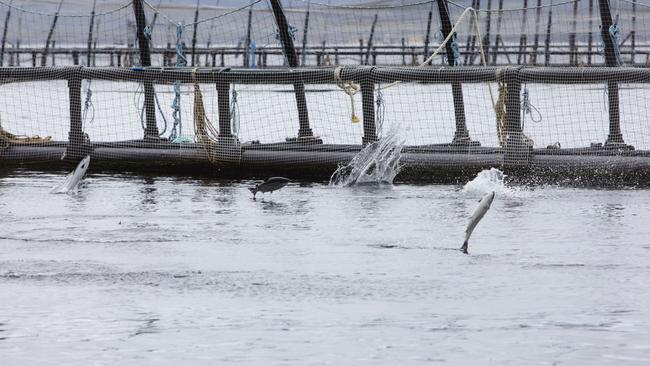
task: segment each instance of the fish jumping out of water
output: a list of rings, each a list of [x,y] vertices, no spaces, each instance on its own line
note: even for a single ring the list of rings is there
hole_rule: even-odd
[[[468,225],[465,231],[465,239],[463,244],[460,249],[463,253],[468,254],[468,241],[473,231],[477,225],[484,216],[489,209],[493,201],[495,196],[495,191],[487,194],[479,201],[479,204],[473,213],[471,217]]]
[[[290,179],[282,177],[271,177],[264,182],[254,187],[248,189],[254,194],[253,199],[256,199],[255,195],[259,192],[265,193],[266,192],[272,192],[280,189],[287,185],[290,181]]]
[[[90,161],[90,155],[88,155],[82,159],[77,166],[74,172],[68,175],[66,179],[62,184],[51,191],[51,193],[67,193],[76,188],[84,176],[88,168]]]

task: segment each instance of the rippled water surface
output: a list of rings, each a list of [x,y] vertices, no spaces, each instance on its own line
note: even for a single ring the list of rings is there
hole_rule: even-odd
[[[18,171],[0,174],[0,356],[2,365],[149,365],[282,364],[413,365],[433,363],[484,364],[649,365],[650,361],[650,190],[614,190],[553,187],[495,187],[498,196],[471,239],[469,257],[456,250],[461,244],[466,221],[489,184],[468,187],[441,185],[406,185],[340,188],[314,183],[293,183],[278,192],[253,202],[247,189],[253,182],[239,182],[90,174],[76,195],[53,195],[48,193],[65,175]]]

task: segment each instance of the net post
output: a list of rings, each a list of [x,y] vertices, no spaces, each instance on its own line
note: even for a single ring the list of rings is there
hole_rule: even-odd
[[[550,62],[550,52],[551,34],[552,26],[553,10],[553,6],[549,6],[548,11],[548,18],[547,22],[545,42],[544,47],[544,51],[545,59],[544,64],[545,66],[549,66]]]
[[[243,67],[247,68],[250,67],[250,51],[251,41],[252,19],[252,5],[251,5],[248,10],[248,14],[247,29],[246,38],[244,47],[243,62]]]
[[[521,119],[521,80],[519,72],[520,67],[515,68],[507,68],[496,75],[502,76],[507,88],[506,111],[506,124],[505,128],[506,132],[504,161],[504,165],[523,167],[527,166],[529,161],[530,149],[522,130]]]
[[[298,68],[298,60],[293,41],[289,33],[287,21],[281,5],[280,0],[270,0],[283,49],[284,54],[288,62],[290,68]],[[313,133],[310,127],[306,100],[304,84],[301,82],[295,82],[294,87],[299,119],[299,124],[298,139],[314,139]]]
[[[482,42],[482,46],[484,50],[488,53],[491,48],[490,44],[491,20],[492,0],[488,0],[486,8],[487,12],[486,23],[486,31],[483,38]],[[486,60],[487,62],[488,55],[486,55]]]
[[[460,82],[452,82],[452,91],[456,128],[452,142],[455,145],[463,145],[472,144],[466,124],[462,86]],[[447,0],[437,1],[443,36],[446,39],[452,31],[452,25],[449,13]],[[454,51],[452,42],[454,39],[452,36],[452,41],[448,42],[445,47],[449,66],[453,67],[461,62]]]
[[[492,64],[497,66],[498,61],[499,43],[502,42],[501,35],[502,14],[503,12],[503,0],[499,0],[498,6],[497,17],[497,27],[496,32],[495,41],[492,52]]]
[[[363,131],[362,143],[364,146],[370,143],[377,141],[377,135],[375,118],[374,99],[374,88],[375,84],[373,75],[374,67],[372,67],[367,70],[364,70],[362,80],[360,84],[361,88],[362,100],[363,124]]]
[[[41,62],[41,66],[46,66],[47,62],[47,58],[49,49],[59,16],[59,14],[63,1],[64,0],[60,0],[56,11],[54,15],[52,23],[50,27],[46,41],[44,50],[42,56]]]
[[[541,10],[542,0],[537,0],[535,20],[535,32],[533,44],[533,49],[531,55],[531,60],[530,60],[532,64],[537,65],[537,61],[539,42],[540,32],[541,14]]]
[[[87,59],[86,66],[90,67],[91,65],[92,53],[93,33],[96,5],[96,0],[93,0],[93,5],[91,13],[90,21],[89,22],[89,32],[87,44]]]
[[[89,154],[93,150],[83,131],[82,109],[81,92],[81,86],[82,80],[80,74],[81,67],[70,72],[70,74],[67,79],[68,84],[69,96],[70,130],[69,128],[68,141],[64,156],[66,160],[78,160]]]
[[[144,30],[146,26],[146,20],[142,0],[133,0],[133,6],[136,22],[136,34],[137,34],[141,65],[143,67],[147,67],[151,66],[151,58],[148,39],[145,37]],[[159,140],[159,133],[156,122],[155,98],[154,95],[155,91],[152,82],[144,80],[144,85],[145,103],[146,125],[144,133],[144,140]],[[119,65],[119,53],[118,55],[118,67]]]
[[[366,51],[364,65],[369,65],[371,52],[373,45],[373,41],[375,30],[376,25],[378,20],[378,14],[376,13],[373,20],[367,44],[367,49]]]
[[[305,18],[304,26],[302,43],[301,58],[301,63],[300,63],[303,67],[306,66],[307,43],[308,31],[309,27],[310,7],[310,2],[308,2]]]
[[[199,14],[199,0],[197,0],[194,17],[193,34],[192,39],[191,50],[192,56],[191,61],[191,65],[193,68],[196,64],[196,49],[197,37],[197,33]]]
[[[607,85],[608,93],[609,115],[609,132],[605,144],[608,147],[617,147],[626,146],[620,128],[619,93],[618,83],[614,81],[608,81]],[[605,50],[605,62],[607,67],[619,67],[619,62],[616,56],[614,41],[610,35],[610,27],[612,27],[613,23],[608,0],[599,0],[599,9],[601,21],[601,35]]]
[[[0,55],[0,67],[4,66],[4,58],[6,43],[7,34],[9,22],[11,15],[11,7],[7,7],[7,13],[5,19],[2,38],[1,42]]]
[[[219,161],[225,163],[239,163],[241,160],[241,144],[237,137],[232,134],[231,127],[230,92],[230,83],[222,76],[217,76],[216,83],[219,127],[219,131],[216,155]]]

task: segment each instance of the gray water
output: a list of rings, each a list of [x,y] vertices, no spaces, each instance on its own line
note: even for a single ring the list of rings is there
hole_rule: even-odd
[[[650,362],[650,226],[650,191],[638,189],[605,190],[544,186],[529,188],[504,186],[487,180],[470,186],[397,184],[393,186],[341,188],[318,183],[293,183],[282,190],[253,202],[247,188],[254,182],[90,174],[76,195],[53,195],[48,192],[66,177],[62,174],[17,171],[0,176],[0,365],[211,365],[220,364],[303,365],[487,364],[646,365]],[[483,192],[496,189],[496,200],[472,237],[469,256],[458,253],[466,222]]]

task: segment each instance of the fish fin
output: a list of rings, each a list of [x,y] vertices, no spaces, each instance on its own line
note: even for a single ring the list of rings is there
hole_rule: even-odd
[[[460,249],[464,254],[468,254],[468,240],[465,240],[461,248]]]

